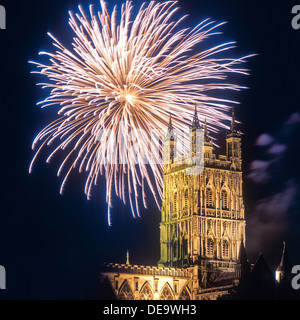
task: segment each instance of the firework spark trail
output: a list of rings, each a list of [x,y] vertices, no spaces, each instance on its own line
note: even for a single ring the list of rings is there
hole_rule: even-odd
[[[105,1],[100,1],[101,10],[95,14],[93,5],[89,7],[90,18],[79,5],[79,14],[70,13],[69,23],[76,36],[71,51],[50,34],[56,49],[55,53],[40,52],[49,57],[49,65],[33,62],[39,69],[36,73],[46,76],[49,82],[38,84],[51,89],[49,96],[40,103],[42,107],[60,105],[59,118],[41,131],[33,141],[33,150],[43,140],[31,163],[29,171],[43,147],[56,143],[54,151],[48,156],[47,163],[62,149],[71,148],[58,170],[58,177],[67,166],[67,170],[61,186],[61,194],[71,170],[79,166],[79,172],[86,170],[88,174],[85,186],[85,192],[90,199],[92,187],[101,175],[105,174],[107,192],[108,214],[108,223],[111,224],[110,209],[112,205],[113,190],[125,202],[128,195],[133,215],[139,215],[138,196],[142,194],[143,206],[147,206],[145,196],[145,186],[150,187],[158,207],[162,194],[162,164],[159,154],[161,150],[162,134],[161,129],[165,134],[171,110],[174,129],[180,140],[181,133],[186,131],[193,115],[196,102],[200,121],[207,119],[210,130],[217,132],[220,127],[227,128],[223,120],[229,120],[227,113],[234,101],[219,98],[206,94],[212,90],[241,90],[241,86],[225,82],[229,74],[247,74],[247,70],[239,66],[250,56],[238,58],[218,58],[218,54],[231,49],[236,45],[232,42],[224,43],[192,54],[205,39],[220,33],[217,29],[224,23],[217,23],[207,18],[193,29],[179,28],[184,17],[176,21],[172,20],[178,9],[175,1],[160,3],[152,2],[143,4],[134,19],[132,2],[128,1],[122,5],[119,19],[116,6],[110,15]],[[152,139],[151,133],[156,133],[159,139]],[[187,152],[184,148],[178,152]],[[67,165],[69,161],[73,161],[71,165]]]

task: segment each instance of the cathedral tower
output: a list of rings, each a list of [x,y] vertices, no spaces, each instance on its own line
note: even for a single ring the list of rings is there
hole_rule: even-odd
[[[206,122],[202,129],[198,119],[197,109],[195,105],[195,114],[190,130],[190,151],[188,156],[181,161],[176,161],[175,157],[176,139],[171,133],[173,128],[170,117],[170,123],[164,146],[163,202],[161,212],[160,235],[160,260],[157,266],[174,267],[189,267],[197,265],[199,269],[199,275],[205,283],[208,272],[223,271],[232,271],[237,261],[241,243],[245,237],[245,226],[244,207],[242,189],[241,134],[237,131],[233,112],[230,131],[226,136],[226,155],[218,155],[214,154],[212,139],[210,138]],[[197,174],[187,174],[192,166],[197,164],[190,160],[199,154],[201,151],[203,158],[203,169]],[[201,147],[195,145],[197,133],[202,135],[203,143]]]

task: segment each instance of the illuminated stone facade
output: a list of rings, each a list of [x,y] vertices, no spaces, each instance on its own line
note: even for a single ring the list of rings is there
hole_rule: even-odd
[[[188,267],[195,264],[199,265],[202,276],[206,277],[205,270],[215,268],[226,271],[232,271],[237,260],[241,242],[245,237],[245,224],[242,182],[241,136],[235,129],[234,121],[233,119],[230,132],[226,137],[226,154],[217,156],[213,151],[213,145],[208,134],[206,122],[204,128],[204,167],[201,173],[197,175],[189,174],[187,170],[191,167],[189,159],[179,161],[174,157],[176,144],[171,133],[172,128],[169,124],[169,132],[165,141],[165,153],[171,155],[164,165],[163,196],[160,230],[161,258],[158,265],[170,267]],[[192,141],[197,130],[201,129],[195,113],[195,119],[190,129],[190,141]],[[194,147],[192,142],[190,149],[193,153]]]
[[[216,299],[227,294],[233,286],[235,275],[235,266],[238,261],[240,247],[245,240],[245,221],[242,188],[242,171],[241,136],[235,129],[234,114],[232,119],[230,132],[226,136],[226,154],[217,156],[213,150],[213,143],[209,136],[206,123],[201,127],[195,110],[194,120],[190,128],[190,151],[187,157],[176,158],[176,137],[173,135],[171,117],[168,130],[164,143],[163,199],[161,212],[160,235],[160,260],[157,267],[130,265],[128,258],[126,264],[106,264],[100,277],[102,293],[111,292],[110,298],[134,300],[177,300]],[[195,165],[191,160],[200,155],[203,167],[198,174],[187,174]],[[197,145],[197,132],[202,134],[202,145]]]
[[[100,282],[103,299],[136,300],[214,300],[222,296],[227,294],[232,287],[232,284],[206,288],[199,286],[199,266],[194,266],[187,268],[173,268],[119,264],[109,263],[104,265],[104,271],[101,273]]]

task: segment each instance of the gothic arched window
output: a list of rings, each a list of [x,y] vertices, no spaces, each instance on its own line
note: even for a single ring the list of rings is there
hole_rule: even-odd
[[[221,195],[221,203],[222,209],[228,209],[228,195],[226,191],[224,190],[222,190]]]
[[[211,207],[213,207],[212,190],[209,188],[207,188],[206,191],[206,206],[210,208]]]
[[[238,176],[236,175],[234,180],[235,184],[235,189],[238,190],[239,183],[238,178]]]
[[[223,243],[223,247],[222,251],[223,257],[228,257],[229,255],[229,244],[227,240],[224,240]]]
[[[176,214],[177,210],[177,192],[175,192],[174,197],[174,211]]]
[[[140,293],[140,300],[153,300],[153,294],[150,287],[148,283],[146,283],[143,287]]]
[[[159,301],[160,300],[173,300],[173,296],[171,291],[168,285],[165,285],[162,291],[161,292]]]
[[[186,189],[185,192],[185,208],[189,207],[188,206],[188,189]]]
[[[191,300],[190,296],[186,287],[184,287],[179,297],[179,300]]]
[[[207,241],[207,256],[212,257],[213,257],[214,249],[214,242],[212,238],[209,238]]]
[[[126,280],[122,287],[119,294],[118,299],[121,300],[134,300],[134,296],[131,288],[128,282]]]

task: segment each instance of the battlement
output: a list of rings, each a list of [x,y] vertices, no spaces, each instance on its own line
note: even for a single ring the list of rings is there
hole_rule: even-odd
[[[192,276],[192,272],[189,270],[185,268],[176,268],[162,267],[152,266],[134,265],[130,265],[114,263],[104,263],[104,265],[106,272],[114,272],[141,275],[163,276],[165,277],[188,278]]]

